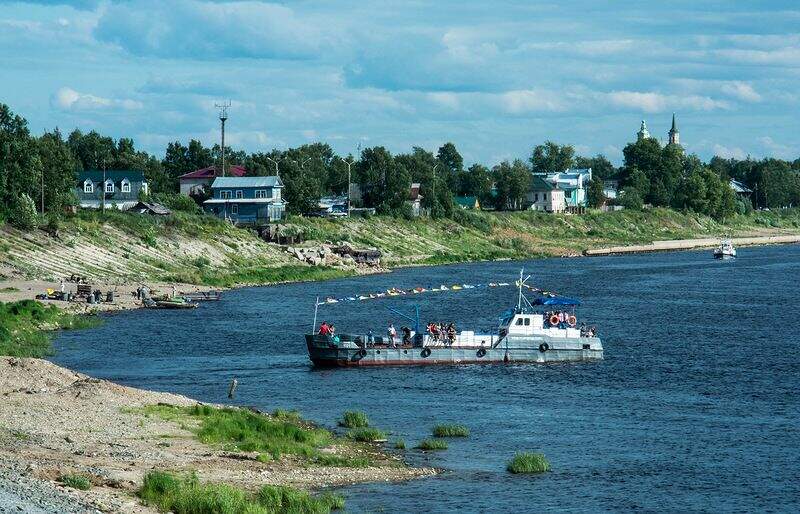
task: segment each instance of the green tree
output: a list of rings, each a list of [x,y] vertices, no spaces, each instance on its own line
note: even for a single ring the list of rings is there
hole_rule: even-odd
[[[65,206],[71,204],[73,194],[72,190],[76,185],[76,169],[79,165],[68,145],[63,139],[61,134],[57,129],[52,132],[45,133],[37,140],[37,151],[43,175],[44,193],[44,203],[46,211],[58,214],[62,213]],[[40,196],[42,191],[40,186]]]
[[[443,145],[438,149],[437,158],[440,164],[440,168],[442,176],[446,182],[448,190],[452,193],[458,191],[460,177],[464,170],[463,163],[463,159],[453,143],[449,142]]]
[[[621,192],[619,198],[619,202],[625,209],[634,210],[641,210],[643,207],[643,198],[641,193],[633,186],[626,186]]]
[[[30,135],[25,119],[13,113],[7,105],[0,103],[0,208],[7,212],[15,205],[20,195],[36,196],[40,189],[41,175],[41,163],[38,158],[35,140]]]
[[[402,163],[394,159],[389,151],[380,146],[364,149],[356,167],[358,171],[357,176],[361,188],[364,204],[369,207],[375,207],[379,212],[387,214],[396,211],[400,211],[408,200],[411,181],[411,174]]]
[[[530,158],[531,168],[534,173],[545,173],[562,172],[574,167],[575,163],[574,148],[570,145],[559,145],[551,141],[547,141],[543,144],[535,147]]]
[[[589,183],[587,193],[587,199],[589,207],[597,208],[605,204],[607,199],[604,193],[604,188],[602,179],[594,178]]]
[[[21,193],[16,199],[12,208],[10,219],[14,226],[22,230],[32,230],[38,228],[38,217],[35,205],[31,197],[25,193]]]
[[[459,194],[463,196],[476,196],[481,204],[489,204],[491,201],[492,176],[490,170],[481,164],[472,164],[462,178],[460,187]]]
[[[592,168],[592,177],[602,180],[606,180],[614,177],[618,174],[618,170],[603,154],[598,154],[597,156],[589,158],[581,157],[577,157],[575,160],[575,167],[581,169]]]

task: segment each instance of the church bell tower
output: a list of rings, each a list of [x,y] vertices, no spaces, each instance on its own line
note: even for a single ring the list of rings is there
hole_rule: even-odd
[[[680,139],[679,132],[677,128],[676,119],[675,113],[673,113],[672,124],[670,131],[668,132],[669,140],[669,144],[680,145]]]

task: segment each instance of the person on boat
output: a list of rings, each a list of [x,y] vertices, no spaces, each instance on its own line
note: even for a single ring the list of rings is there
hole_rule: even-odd
[[[403,345],[410,344],[411,342],[411,331],[409,327],[403,327],[401,329],[403,333],[402,343]]]
[[[396,348],[396,341],[395,341],[397,333],[396,330],[391,322],[390,321],[387,331],[387,335],[389,339],[390,343],[391,346]]]
[[[334,324],[330,324],[328,330],[328,335],[330,335],[332,337],[336,338],[335,330],[335,326]]]
[[[431,322],[428,326],[428,330],[432,337],[434,342],[435,342],[439,340],[439,331],[436,323]]]
[[[367,343],[369,347],[373,347],[374,345],[374,338],[373,333],[371,329],[369,329],[367,335]]]
[[[449,344],[451,347],[454,343],[456,338],[456,329],[454,323],[450,323],[448,327],[448,334]]]
[[[326,321],[323,321],[319,329],[319,335],[329,335],[329,326]]]
[[[588,331],[587,332],[587,327],[585,322],[582,322],[580,326],[580,333],[581,337],[583,337],[587,335]]]

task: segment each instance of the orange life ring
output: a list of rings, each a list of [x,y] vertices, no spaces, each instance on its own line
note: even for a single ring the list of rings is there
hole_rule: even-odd
[[[568,323],[571,327],[575,327],[577,322],[577,320],[575,316],[574,315],[570,315],[568,319]]]
[[[559,316],[556,314],[554,314],[550,316],[549,321],[551,325],[558,325],[559,323]]]

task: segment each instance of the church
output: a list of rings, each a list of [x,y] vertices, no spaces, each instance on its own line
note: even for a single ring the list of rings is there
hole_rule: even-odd
[[[675,113],[673,113],[672,120],[672,124],[671,128],[668,133],[668,144],[680,145],[680,139],[679,132],[677,126]],[[647,128],[645,120],[642,119],[640,129],[637,133],[637,141],[642,141],[640,140],[651,138],[651,136]]]

